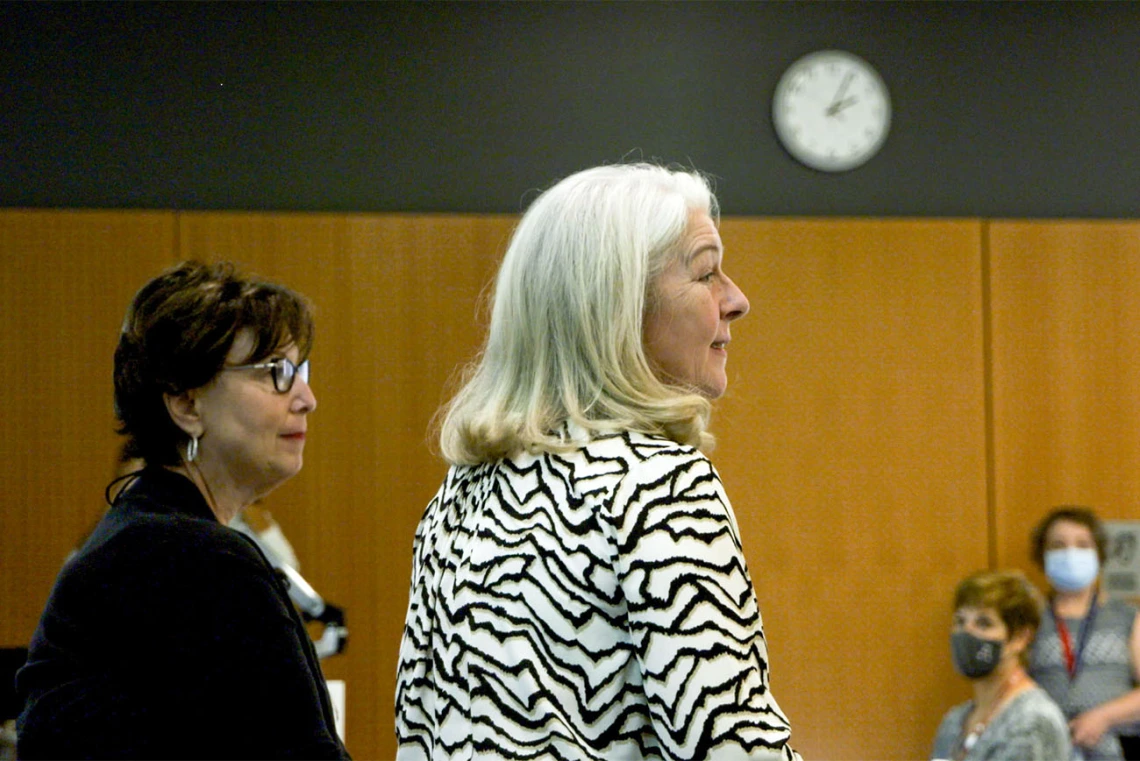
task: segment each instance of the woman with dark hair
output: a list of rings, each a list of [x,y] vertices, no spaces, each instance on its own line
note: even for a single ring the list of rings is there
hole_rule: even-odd
[[[1052,590],[1042,624],[1031,651],[1030,673],[1055,700],[1068,718],[1074,745],[1086,760],[1137,759],[1136,736],[1140,731],[1140,615],[1132,605],[1105,597],[1099,586],[1100,571],[1107,554],[1107,537],[1096,514],[1087,507],[1069,505],[1055,508],[1040,521],[1032,535],[1032,556],[1048,577]]]
[[[146,466],[113,498],[110,510],[59,575],[31,644],[28,663],[18,674],[17,687],[24,705],[17,728],[21,758],[270,758],[341,759],[349,756],[335,732],[332,708],[311,640],[281,581],[254,543],[226,525],[246,505],[270,492],[301,469],[308,414],[317,406],[308,382],[308,358],[313,336],[311,310],[304,298],[284,287],[239,276],[230,265],[189,262],[161,274],[139,290],[126,315],[114,362],[115,405],[128,456],[141,458]]]

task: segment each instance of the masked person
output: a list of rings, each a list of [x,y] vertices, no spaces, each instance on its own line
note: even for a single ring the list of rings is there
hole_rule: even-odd
[[[1100,568],[1107,554],[1107,537],[1093,510],[1077,506],[1062,506],[1051,511],[1037,526],[1032,537],[1032,556],[1045,573],[1052,589],[1040,630],[1031,649],[1029,673],[1052,696],[1067,717],[1075,746],[1086,760],[1139,758],[1134,749],[1140,729],[1140,628],[1137,624],[1138,610],[1122,601],[1105,599],[1099,588]]]
[[[953,626],[950,641],[954,667],[973,684],[974,698],[947,711],[938,729],[931,759],[1006,761],[1063,761],[1071,756],[1071,744],[1063,715],[1046,693],[1026,674],[1025,658],[1041,619],[1042,600],[1039,592],[1018,571],[977,572],[960,582],[955,592]]]

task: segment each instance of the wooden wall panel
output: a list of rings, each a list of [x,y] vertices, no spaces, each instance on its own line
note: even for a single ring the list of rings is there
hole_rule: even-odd
[[[1049,507],[1066,502],[1090,505],[1105,519],[1140,519],[1140,222],[1017,222],[990,223],[993,316],[995,484],[999,565],[1023,567],[1041,584],[1045,579],[1030,562],[1029,532]]]
[[[733,325],[729,357],[730,390],[717,406],[713,428],[719,443],[712,455],[734,504],[770,642],[773,690],[792,721],[794,744],[805,757],[836,759],[911,759],[927,757],[941,713],[967,695],[967,684],[953,673],[949,655],[950,600],[954,584],[967,573],[987,565],[982,294],[980,225],[973,221],[725,220],[722,224],[727,270],[750,297],[752,313]]]
[[[716,462],[734,502],[771,642],[774,689],[793,722],[796,746],[810,758],[893,759],[926,757],[939,715],[967,692],[950,667],[947,640],[949,595],[959,577],[988,563],[988,546],[997,543],[999,565],[1022,565],[1026,529],[1044,505],[1063,500],[1089,501],[1108,517],[1135,517],[1138,371],[1135,367],[1140,260],[1134,225],[955,221],[725,219],[726,267],[751,297],[752,313],[733,327],[729,392],[715,410]],[[428,426],[454,373],[478,348],[485,324],[478,308],[515,220],[511,217],[309,214],[0,212],[0,298],[4,306],[4,376],[12,418],[0,439],[0,464],[8,483],[0,526],[7,540],[0,558],[0,644],[25,645],[62,558],[98,515],[117,440],[111,432],[111,353],[125,304],[144,281],[179,258],[227,258],[308,294],[319,310],[312,382],[318,399],[303,473],[265,500],[298,550],[304,574],[324,596],[347,608],[352,638],[347,653],[326,662],[327,675],[348,681],[348,746],[359,759],[392,757],[394,669],[406,602],[412,532],[445,467],[433,452]],[[986,464],[986,360],[993,354],[993,463]],[[992,352],[985,351],[986,272],[993,295]],[[988,479],[995,483],[996,509],[986,504]],[[990,260],[983,251],[984,230],[989,229]]]
[[[0,519],[0,612],[0,647],[27,646],[62,562],[105,510],[103,492],[112,474],[117,451],[112,398],[113,353],[126,307],[140,283],[171,261],[174,238],[173,213],[21,211],[0,211],[0,354],[0,387],[4,388],[5,420],[0,429],[0,483],[4,483]],[[108,622],[126,628],[130,622]]]
[[[310,297],[317,307],[317,335],[312,357],[312,385],[319,404],[311,418],[304,470],[265,500],[298,552],[303,574],[325,598],[346,608],[350,635],[347,652],[325,661],[326,676],[347,681],[346,731],[348,748],[359,759],[393,758],[395,670],[406,609],[414,528],[446,471],[429,438],[429,424],[445,393],[450,376],[478,350],[485,327],[476,310],[515,223],[513,217],[477,217],[232,214],[181,214],[181,254],[186,258],[224,258],[242,263],[246,269],[287,284]]]

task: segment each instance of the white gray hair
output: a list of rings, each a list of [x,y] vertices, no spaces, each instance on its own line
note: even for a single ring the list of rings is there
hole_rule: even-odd
[[[688,390],[669,385],[656,377],[644,352],[642,330],[650,284],[678,253],[691,213],[705,212],[718,221],[718,204],[706,178],[697,172],[640,163],[595,167],[567,177],[539,196],[524,214],[513,234],[496,279],[489,333],[482,353],[467,371],[467,382],[444,408],[440,437],[441,454],[452,464],[472,464],[491,461],[523,451],[564,451],[578,445],[565,437],[566,423],[574,424],[591,435],[630,430],[662,435],[678,442],[708,449],[713,442],[706,430],[711,409],[708,400]]]

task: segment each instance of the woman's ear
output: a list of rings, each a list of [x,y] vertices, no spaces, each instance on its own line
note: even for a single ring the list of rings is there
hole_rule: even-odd
[[[163,399],[169,414],[176,425],[189,436],[197,438],[204,432],[196,398],[192,391],[184,391],[178,394],[164,394]]]
[[[1029,648],[1034,638],[1035,631],[1031,628],[1027,626],[1016,631],[1010,636],[1008,650],[1019,655]]]

